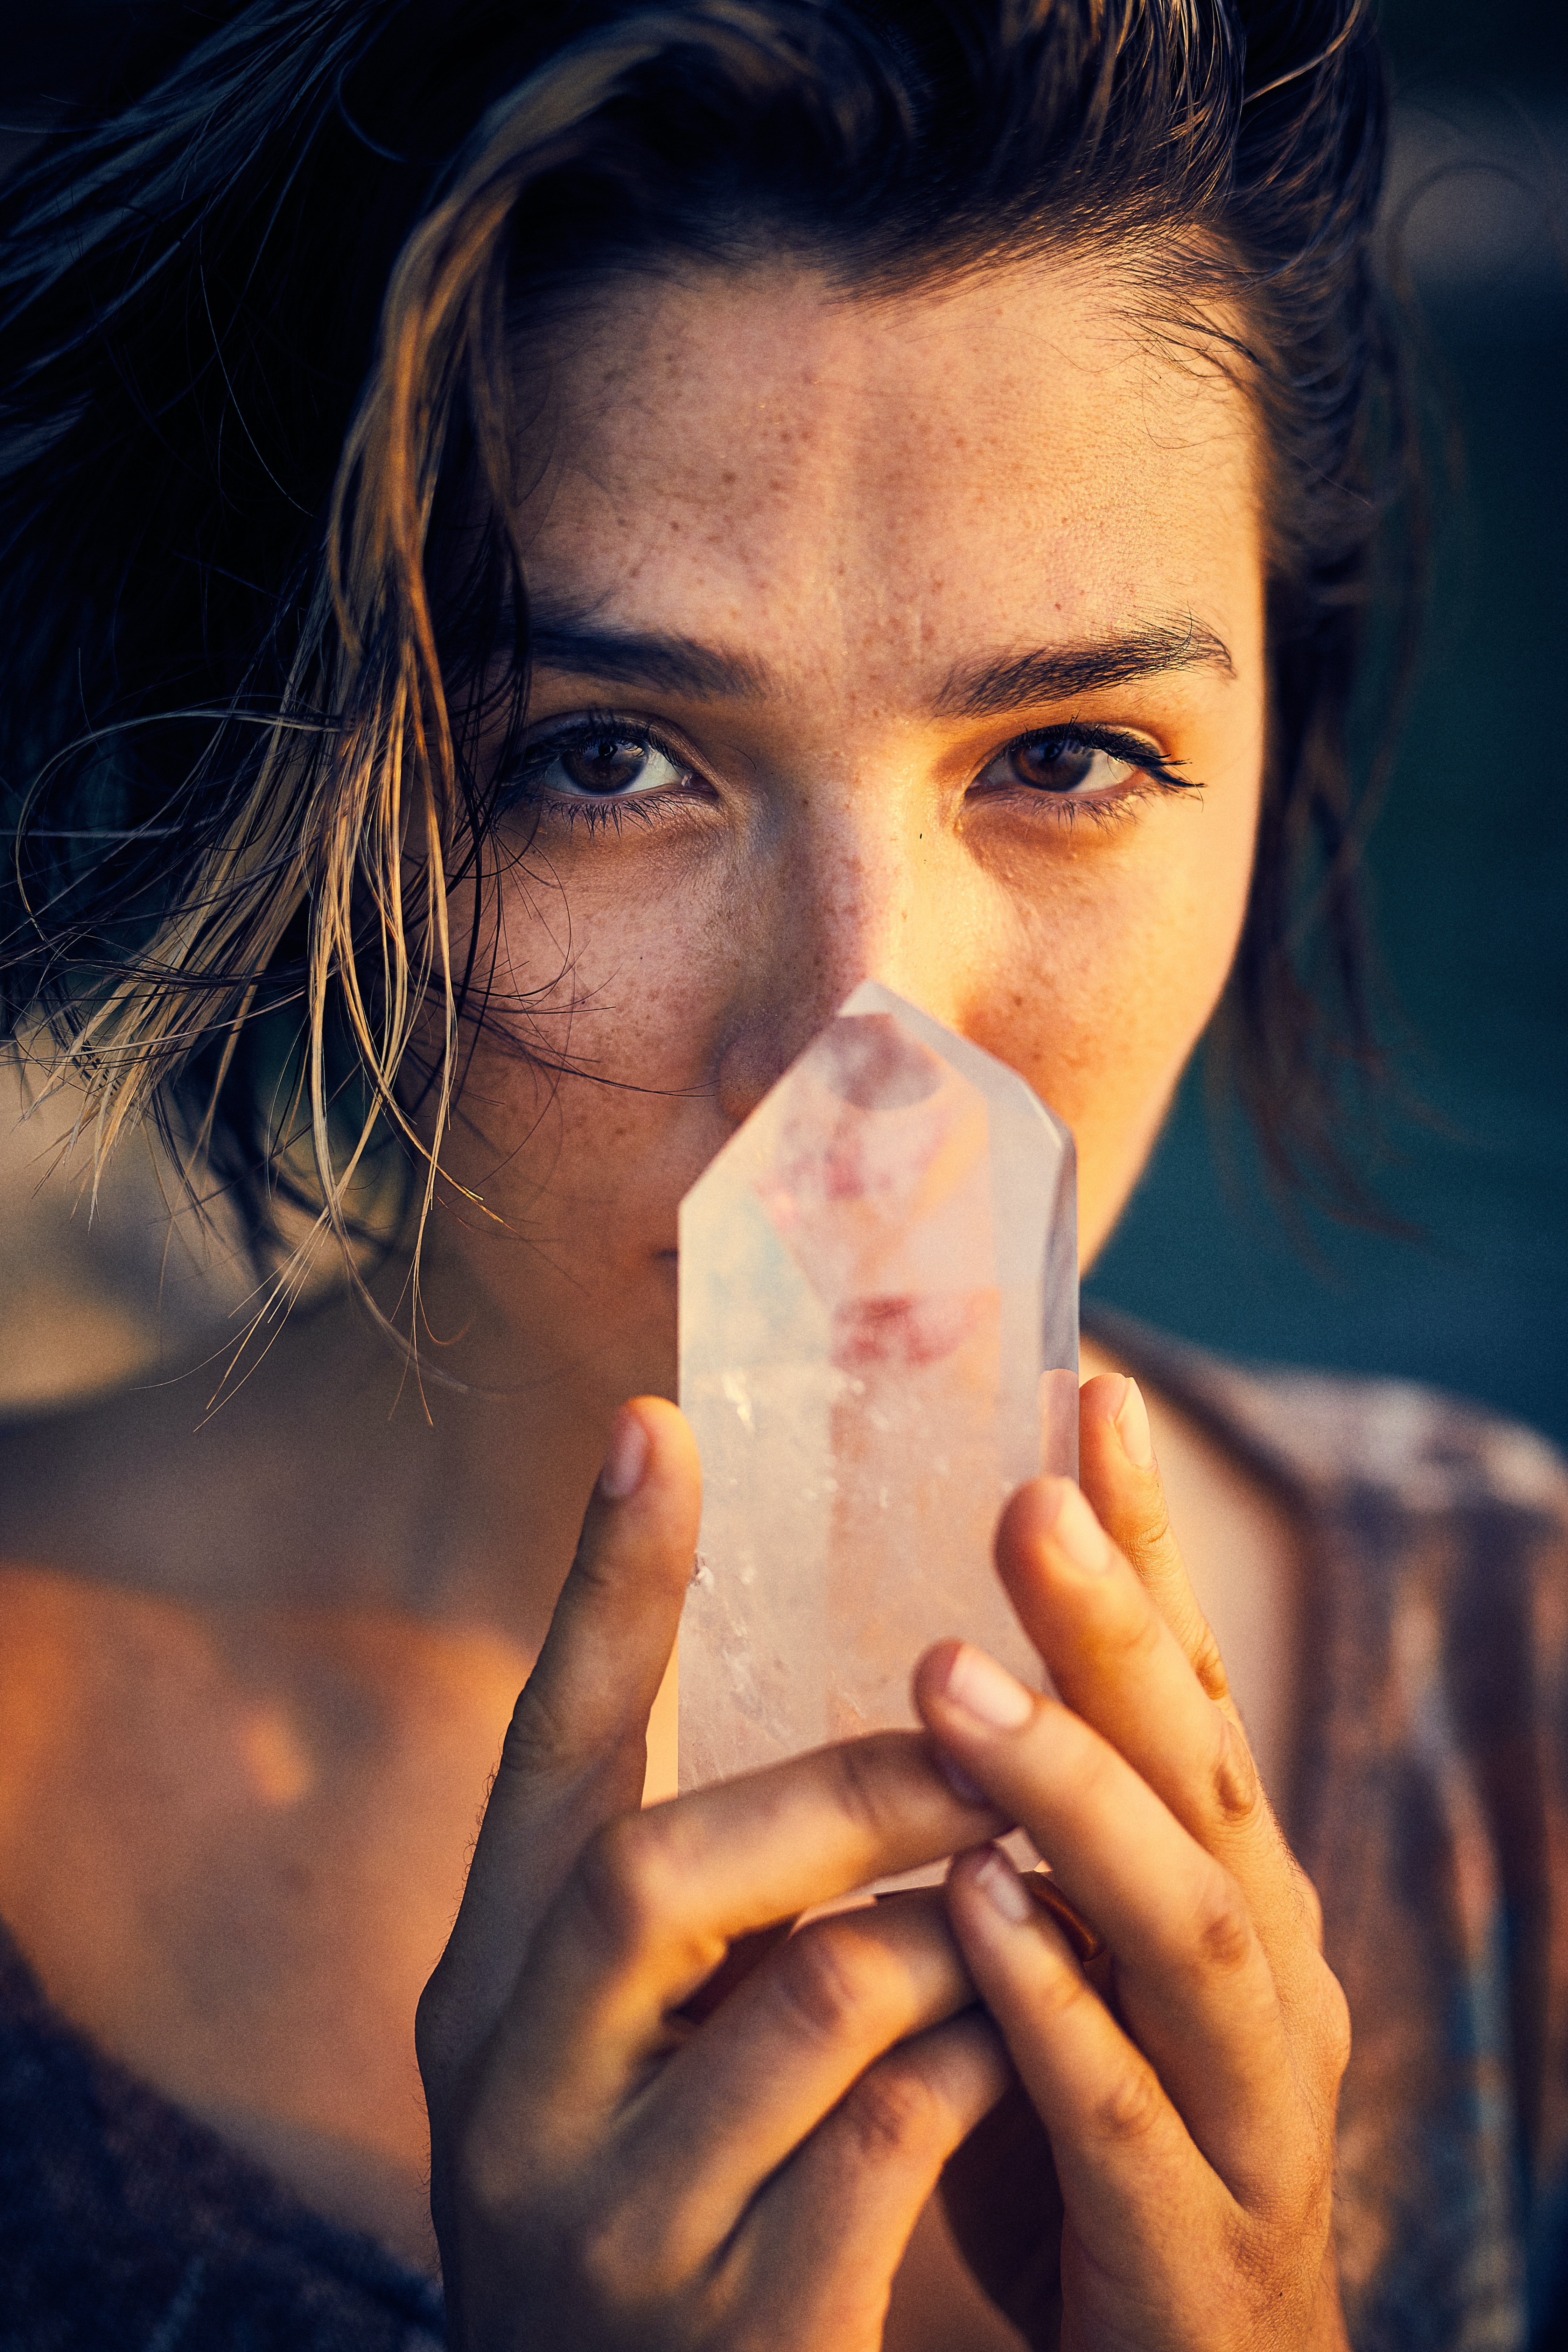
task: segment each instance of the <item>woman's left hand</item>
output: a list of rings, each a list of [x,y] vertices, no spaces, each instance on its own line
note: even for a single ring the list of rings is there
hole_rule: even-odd
[[[961,1856],[948,1879],[950,1916],[964,1956],[1048,2138],[1061,2201],[1042,2166],[1041,2214],[1060,2212],[1060,2273],[1020,2242],[1014,2282],[995,2275],[994,2231],[984,2284],[1037,2341],[1102,2352],[1322,2352],[1346,2345],[1330,2236],[1336,2102],[1350,2047],[1347,2004],[1321,1954],[1321,1908],[1267,1801],[1221,1664],[1171,1538],[1141,1398],[1131,1384],[1106,1375],[1083,1391],[1084,1478],[1120,1543],[1069,1480],[1039,1480],[1015,1496],[998,1536],[998,1564],[1015,1606],[1066,1704],[1031,1693],[973,1647],[944,1642],[923,1658],[915,1679],[918,1706],[942,1749],[1035,1843],[1052,1865],[1055,1885],[1105,1939],[1106,1956],[1085,1963],[1002,1853],[989,1846]],[[1018,2289],[1030,2270],[1050,2283],[1021,2310]]]

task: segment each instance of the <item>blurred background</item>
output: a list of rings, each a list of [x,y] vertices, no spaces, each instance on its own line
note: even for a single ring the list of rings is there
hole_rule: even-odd
[[[1366,876],[1384,969],[1384,1025],[1421,1116],[1391,1116],[1392,1157],[1367,1167],[1384,1202],[1422,1235],[1401,1243],[1308,1219],[1305,1252],[1271,1206],[1246,1137],[1213,1129],[1195,1067],[1140,1190],[1088,1294],[1226,1353],[1415,1377],[1491,1403],[1568,1444],[1568,9],[1560,0],[1384,0],[1381,12],[1400,97],[1389,208],[1427,326],[1423,372],[1433,404],[1458,426],[1462,472],[1454,492],[1436,481],[1437,533],[1432,601],[1423,658],[1393,781],[1369,844]]]
[[[1385,1025],[1415,1109],[1390,1108],[1391,1154],[1367,1168],[1389,1210],[1419,1231],[1414,1241],[1346,1231],[1312,1217],[1295,1236],[1272,1205],[1245,1138],[1211,1126],[1195,1069],[1121,1231],[1094,1273],[1088,1295],[1226,1353],[1417,1378],[1478,1398],[1568,1441],[1568,618],[1562,585],[1568,531],[1563,447],[1568,373],[1568,6],[1550,0],[1384,0],[1400,102],[1390,208],[1427,323],[1425,376],[1434,406],[1458,427],[1463,476],[1440,494],[1432,621],[1401,753],[1366,860],[1385,971]],[[183,1219],[172,1223],[151,1162],[132,1153],[116,1170],[89,1223],[77,1154],[59,1167],[72,1107],[19,1124],[16,1093],[0,1098],[0,1412],[25,1412],[118,1381],[181,1370],[218,1345],[244,1281]],[[132,52],[175,56],[213,21],[200,6],[55,0],[9,25],[0,74],[0,171]]]

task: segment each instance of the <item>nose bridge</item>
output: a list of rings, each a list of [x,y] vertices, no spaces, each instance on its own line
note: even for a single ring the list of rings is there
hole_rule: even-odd
[[[862,980],[874,979],[952,1019],[952,955],[941,950],[943,856],[932,809],[922,807],[909,777],[862,773],[805,796],[780,852],[764,930],[747,966],[720,1074],[721,1105],[735,1120],[744,1118]]]
[[[919,833],[899,793],[877,790],[877,779],[865,778],[845,796],[831,823],[819,823],[794,877],[795,917],[801,939],[811,941],[823,984],[832,1000],[823,1017],[862,979],[874,977],[899,987],[920,895]]]

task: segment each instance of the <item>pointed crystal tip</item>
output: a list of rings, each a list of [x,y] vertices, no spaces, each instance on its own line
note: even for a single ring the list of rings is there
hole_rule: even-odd
[[[1014,1621],[991,1562],[994,1524],[1010,1492],[1043,1467],[1076,1468],[1077,1263],[1073,1140],[1017,1073],[877,982],[857,989],[716,1158],[682,1204],[680,1254],[681,1402],[696,1432],[705,1471],[700,1565],[681,1623],[680,1784],[694,1786],[856,1731],[910,1722],[909,1675],[921,1652],[942,1634],[966,1634],[1037,1682],[1038,1663]]]

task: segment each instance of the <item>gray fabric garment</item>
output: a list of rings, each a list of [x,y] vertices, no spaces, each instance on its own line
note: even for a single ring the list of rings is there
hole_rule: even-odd
[[[436,2352],[445,2336],[441,2294],[432,2282],[405,2269],[372,2242],[318,2218],[183,2111],[97,2052],[47,2004],[11,1939],[0,1928],[0,2352]]]

